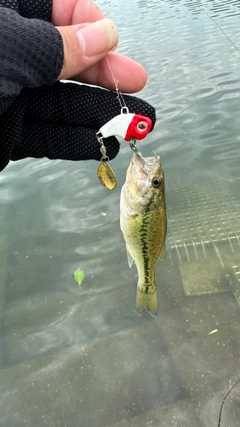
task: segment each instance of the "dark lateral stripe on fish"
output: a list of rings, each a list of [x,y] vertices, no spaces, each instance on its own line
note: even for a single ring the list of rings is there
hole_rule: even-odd
[[[147,239],[148,233],[146,229],[147,228],[150,222],[150,220],[147,216],[143,218],[142,223],[143,227],[140,230],[140,239],[143,257],[144,271],[144,275],[146,291],[145,293],[148,293],[148,289],[151,285],[146,286],[149,282],[150,269],[149,266],[149,243]]]
[[[149,212],[152,210],[152,206],[151,206],[154,201],[154,200],[153,196],[149,201],[148,205],[147,203],[145,210],[147,214]]]

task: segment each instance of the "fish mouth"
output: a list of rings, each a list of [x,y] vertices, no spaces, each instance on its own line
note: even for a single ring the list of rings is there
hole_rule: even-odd
[[[154,152],[153,151],[154,155],[153,157],[148,157],[144,158],[141,152],[137,150],[137,151],[134,152],[132,160],[133,165],[137,168],[141,168],[145,175],[148,175],[151,171],[155,169],[156,165],[160,162],[160,156],[158,155]]]

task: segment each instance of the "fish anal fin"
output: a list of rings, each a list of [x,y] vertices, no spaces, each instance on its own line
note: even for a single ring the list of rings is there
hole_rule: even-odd
[[[133,264],[134,261],[127,246],[126,245],[127,256],[129,268],[131,268]]]
[[[158,307],[157,292],[156,287],[152,287],[150,292],[146,291],[150,289],[144,285],[140,286],[138,286],[137,291],[137,296],[136,301],[137,311],[140,315],[146,308],[152,316],[155,317],[157,316]]]
[[[166,260],[166,245],[165,242],[162,248],[160,253],[159,258],[160,259],[164,261]]]

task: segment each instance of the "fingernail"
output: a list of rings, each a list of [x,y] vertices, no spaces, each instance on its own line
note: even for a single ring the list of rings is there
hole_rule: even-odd
[[[90,24],[80,29],[76,32],[80,45],[82,53],[86,56],[89,57],[106,52],[113,50],[117,47],[118,41],[118,32],[117,28],[115,24],[111,19],[106,18]]]

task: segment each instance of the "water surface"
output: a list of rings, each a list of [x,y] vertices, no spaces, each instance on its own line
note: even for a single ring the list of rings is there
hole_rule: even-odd
[[[97,163],[93,161],[77,163],[30,159],[10,164],[0,175],[1,206],[0,211],[1,226],[0,247],[1,256],[0,285],[0,427],[79,426],[83,427],[154,426],[202,427],[217,426],[219,410],[223,397],[240,375],[239,364],[240,315],[238,277],[240,222],[238,214],[240,203],[239,178],[240,138],[239,134],[240,97],[240,3],[235,1],[133,0],[117,2],[98,0],[98,4],[107,16],[115,20],[119,28],[120,42],[118,50],[141,62],[148,69],[149,83],[139,95],[156,107],[158,119],[155,129],[141,145],[143,155],[151,155],[152,150],[161,155],[162,164],[165,170],[169,227],[167,261],[157,265],[157,280],[159,295],[159,315],[153,320],[148,314],[138,317],[135,312],[137,272],[135,268],[128,269],[124,243],[119,226],[119,196],[131,155],[128,145],[123,141],[121,152],[111,164],[118,178],[118,188],[112,193],[101,187],[96,177]],[[238,385],[225,402],[221,426],[239,427],[239,401],[240,389]],[[73,271],[79,267],[85,270],[87,276],[80,288],[73,279]]]

